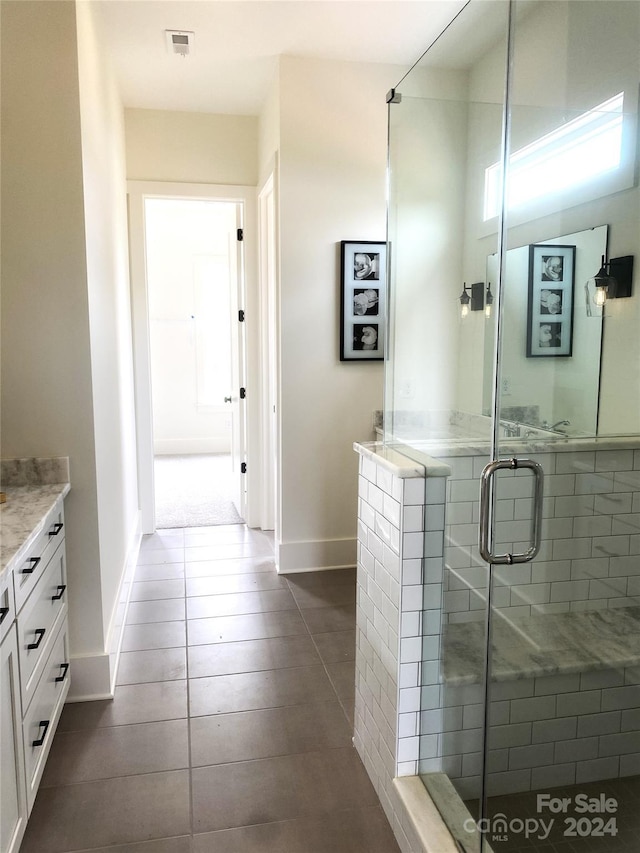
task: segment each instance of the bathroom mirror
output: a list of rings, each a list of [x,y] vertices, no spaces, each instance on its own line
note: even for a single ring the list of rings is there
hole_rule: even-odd
[[[504,320],[511,332],[504,339],[499,395],[500,417],[504,420],[575,436],[596,436],[598,429],[598,408],[603,327],[602,309],[595,306],[593,299],[593,276],[600,266],[602,256],[607,254],[607,225],[539,241],[535,244],[575,248],[575,260],[572,271],[573,286],[572,314],[573,318],[571,355],[540,358],[527,356],[527,325],[530,317],[529,304],[530,245],[521,246],[507,250],[503,284]],[[489,328],[485,334],[483,412],[489,413],[492,401],[493,329]],[[548,326],[552,329],[559,325],[558,318],[563,316],[560,302],[568,290],[561,290],[561,284],[550,281],[547,291],[552,303],[541,310],[548,315]],[[492,254],[487,257],[486,277],[488,282],[497,282],[499,256]],[[495,324],[495,313],[488,322]]]

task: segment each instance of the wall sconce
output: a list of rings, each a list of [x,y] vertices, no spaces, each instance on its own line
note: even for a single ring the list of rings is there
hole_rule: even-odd
[[[468,315],[469,310],[474,311],[482,310],[484,307],[484,282],[473,283],[471,286],[467,286],[465,281],[463,284],[463,290],[459,298],[461,308],[460,315],[462,320]]]
[[[633,266],[634,256],[627,256],[611,259],[606,263],[603,255],[600,269],[593,279],[596,289],[594,300],[597,306],[602,307],[608,299],[630,297],[632,292]]]
[[[493,295],[490,288],[491,288],[490,282],[488,282],[485,297],[485,315],[487,319],[491,319],[492,310],[492,306],[494,299]]]

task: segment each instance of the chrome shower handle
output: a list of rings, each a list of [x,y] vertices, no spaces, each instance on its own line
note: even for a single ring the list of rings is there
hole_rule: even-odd
[[[494,460],[485,467],[481,475],[480,501],[479,548],[482,557],[486,562],[494,564],[511,564],[528,562],[535,558],[540,549],[542,520],[543,488],[544,474],[542,466],[533,460],[513,458],[508,460]],[[494,473],[500,469],[515,470],[525,468],[532,471],[535,479],[532,522],[531,529],[531,543],[526,552],[515,554],[494,554],[491,550],[492,544],[490,540],[490,512],[492,501],[491,485]]]

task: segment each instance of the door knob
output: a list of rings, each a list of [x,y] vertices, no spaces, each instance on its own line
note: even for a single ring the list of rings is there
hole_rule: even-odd
[[[232,397],[230,396],[225,396],[224,398],[224,402],[228,403],[232,402]]]

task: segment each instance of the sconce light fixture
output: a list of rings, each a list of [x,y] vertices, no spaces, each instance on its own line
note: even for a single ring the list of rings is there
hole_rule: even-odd
[[[463,285],[463,290],[459,298],[461,308],[460,315],[462,320],[468,315],[469,311],[469,306],[471,299],[468,293],[468,289],[465,282]]]
[[[594,300],[596,305],[600,307],[604,305],[607,300],[615,298],[623,298],[631,296],[632,289],[633,269],[634,256],[626,256],[618,258],[613,258],[607,263],[603,254],[600,269],[594,277],[594,282],[596,289]]]
[[[484,307],[484,282],[473,283],[471,286],[467,286],[465,281],[463,284],[463,290],[459,298],[461,308],[460,315],[463,320],[468,315],[469,310],[474,311],[482,310]]]
[[[492,310],[492,306],[494,299],[493,295],[491,291],[491,287],[490,282],[488,282],[485,297],[485,315],[487,319],[491,319]]]

